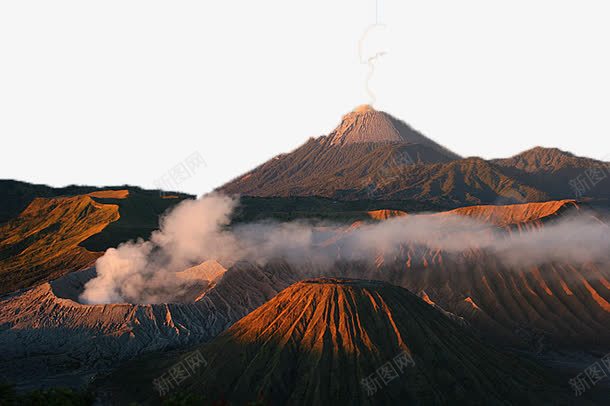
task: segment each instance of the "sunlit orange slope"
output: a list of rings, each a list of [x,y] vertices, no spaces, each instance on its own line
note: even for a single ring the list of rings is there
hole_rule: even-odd
[[[518,404],[566,400],[561,392],[551,393],[555,389],[546,372],[532,364],[507,356],[483,343],[467,330],[453,322],[440,312],[406,290],[383,282],[326,278],[308,280],[294,284],[237,323],[210,343],[199,348],[208,365],[197,368],[192,377],[182,383],[179,390],[184,393],[193,392],[204,395],[210,402],[223,400],[242,405],[257,401],[266,405],[373,405],[466,403],[482,398],[488,404],[511,401]],[[151,392],[151,380],[164,372],[167,362],[150,362],[117,372],[112,384],[123,388],[122,395],[129,397],[136,393]],[[392,376],[383,378],[378,374],[384,366]],[[368,378],[375,382],[369,390],[361,383]]]
[[[0,223],[0,294],[22,288],[30,287],[39,283],[52,280],[65,274],[91,266],[103,251],[128,240],[140,237],[147,238],[153,230],[157,228],[159,215],[188,196],[180,195],[173,199],[165,199],[158,192],[134,188],[132,189],[108,189],[94,190],[81,194],[33,198],[19,214],[4,223]],[[23,195],[21,200],[26,201],[29,195]],[[89,190],[94,188],[82,187]]]
[[[0,227],[0,277],[3,292],[29,286],[39,281],[53,279],[73,270],[81,269],[91,265],[100,254],[91,252],[79,246],[81,242],[103,230],[108,224],[119,219],[118,205],[97,203],[88,195],[60,198],[36,198],[19,216]]]
[[[465,216],[488,223],[500,226],[506,226],[548,219],[560,215],[567,210],[580,208],[575,200],[560,200],[556,201],[508,205],[495,205],[471,206],[460,208],[446,212],[444,214]]]
[[[516,251],[514,264],[475,246],[472,250],[453,254],[439,249],[404,244],[392,257],[380,252],[375,261],[377,270],[353,267],[342,275],[388,280],[405,287],[448,311],[464,318],[477,328],[499,338],[505,342],[524,344],[534,351],[547,351],[559,346],[597,347],[607,350],[610,336],[610,269],[607,263],[591,262],[566,263],[549,261],[533,265],[521,265],[518,260],[520,253]],[[518,238],[524,232],[536,232],[552,223],[567,217],[589,220],[594,213],[582,208],[573,199],[536,203],[496,206],[472,206],[431,215],[438,217],[463,216],[494,225],[506,231],[506,238]],[[434,235],[430,242],[434,247]]]

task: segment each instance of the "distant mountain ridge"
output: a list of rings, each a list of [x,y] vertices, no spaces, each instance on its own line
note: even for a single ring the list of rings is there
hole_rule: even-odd
[[[542,190],[552,199],[575,197],[583,197],[595,199],[610,199],[610,163],[583,157],[576,156],[569,152],[554,148],[536,147],[509,158],[493,160],[495,164],[499,165],[506,174],[520,181]]]
[[[610,198],[610,183],[607,176],[596,183],[590,181],[588,187],[578,189],[576,184],[580,178],[592,175],[587,171],[608,171],[608,163],[580,157],[557,149],[537,147],[510,158],[489,160],[474,157],[463,158],[426,137],[403,122],[386,113],[374,110],[371,106],[362,106],[344,116],[339,126],[328,135],[311,139],[292,152],[278,156],[217,189],[226,193],[260,197],[316,196],[342,200],[374,199],[379,200],[413,200],[424,201],[446,208],[454,208],[465,205],[536,202],[551,199],[565,199],[577,197]]]
[[[557,148],[547,148],[538,146],[509,158],[492,160],[492,162],[504,167],[511,167],[522,170],[529,173],[541,171],[553,172],[569,166],[574,167],[586,168],[599,162],[589,158],[584,158],[578,157],[569,152],[561,150]]]

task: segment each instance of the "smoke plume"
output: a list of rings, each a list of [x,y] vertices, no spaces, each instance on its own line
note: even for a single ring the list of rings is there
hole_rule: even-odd
[[[282,222],[269,221],[234,225],[230,225],[231,216],[238,203],[236,199],[218,194],[212,194],[196,200],[188,200],[181,203],[161,219],[159,228],[148,241],[131,241],[110,249],[96,262],[97,277],[87,283],[80,299],[86,303],[114,303],[118,302],[149,303],[167,302],[187,290],[192,282],[177,277],[176,273],[208,260],[215,260],[226,266],[242,260],[261,264],[274,259],[281,259],[296,267],[308,265],[330,272],[336,260],[373,262],[380,253],[387,257],[397,256],[405,246],[444,251],[450,256],[479,249],[495,256],[507,266],[524,268],[551,262],[574,263],[599,262],[609,263],[610,235],[608,226],[591,216],[571,216],[540,228],[514,233],[465,217],[454,215],[410,215],[354,227],[338,224],[302,221]]]

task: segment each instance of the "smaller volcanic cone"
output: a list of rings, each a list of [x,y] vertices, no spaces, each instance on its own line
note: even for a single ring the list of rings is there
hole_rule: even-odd
[[[210,343],[197,349],[207,364],[200,367],[180,385],[180,392],[198,394],[210,401],[224,401],[241,405],[257,402],[267,405],[386,405],[409,404],[531,404],[565,400],[560,392],[550,394],[549,377],[537,366],[505,354],[484,344],[467,330],[452,321],[440,312],[403,288],[377,281],[321,278],[299,282],[282,291],[274,298],[238,322]],[[141,372],[151,366],[156,366],[156,374],[161,376],[160,363],[156,361],[138,371],[123,372],[149,383]],[[161,363],[167,368],[180,362],[188,362],[184,356]]]

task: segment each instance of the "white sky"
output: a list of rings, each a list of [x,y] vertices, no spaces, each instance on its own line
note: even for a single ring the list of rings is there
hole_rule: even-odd
[[[375,22],[375,0],[244,1],[19,1],[0,2],[0,133],[4,153],[0,162],[0,177],[61,186],[72,183],[102,185],[130,183],[148,188],[191,154],[199,152],[207,164],[176,188],[196,194],[205,193],[276,155],[294,149],[311,136],[326,134],[339,123],[342,114],[369,100],[364,85],[368,67],[359,62],[358,44],[367,26]],[[607,0],[419,1],[379,0],[379,22],[387,25],[365,38],[366,52],[388,51],[378,62],[371,84],[377,96],[376,107],[403,119],[433,139],[464,156],[506,157],[537,145],[554,146],[597,159],[610,155],[610,23],[610,4]]]

